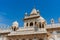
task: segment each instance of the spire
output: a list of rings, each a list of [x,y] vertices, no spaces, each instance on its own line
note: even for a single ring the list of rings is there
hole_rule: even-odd
[[[40,10],[36,10],[36,5],[35,1],[37,0],[33,0],[34,2],[34,7],[30,15],[34,15],[38,14],[38,16],[40,12],[38,11]]]
[[[31,13],[31,15],[33,15],[37,14],[36,5],[35,4],[35,0],[34,1],[34,7]]]

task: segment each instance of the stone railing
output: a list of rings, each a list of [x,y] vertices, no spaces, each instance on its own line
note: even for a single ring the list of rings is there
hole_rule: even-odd
[[[46,26],[47,28],[51,28],[60,27],[60,23],[55,23],[57,24],[47,24]]]

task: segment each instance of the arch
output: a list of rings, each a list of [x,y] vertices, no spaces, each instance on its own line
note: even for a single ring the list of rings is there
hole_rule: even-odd
[[[12,30],[15,31],[16,31],[16,26],[12,27]]]
[[[20,39],[15,39],[18,40]]]
[[[28,39],[31,40],[33,39]]]
[[[36,24],[38,22],[35,22],[35,26]]]
[[[26,23],[26,26],[28,26],[28,23]]]
[[[42,28],[44,28],[45,22],[42,23]]]
[[[8,39],[11,40],[13,39]]]
[[[16,27],[14,27],[14,32],[16,29]]]
[[[39,40],[44,40],[40,38]]]
[[[39,22],[39,28],[41,28],[41,22]]]
[[[44,28],[44,24],[42,24],[42,28]]]
[[[24,40],[26,39],[21,39]]]
[[[33,22],[32,23],[31,21],[30,26],[33,26]]]
[[[35,24],[36,28],[38,25],[36,21]]]

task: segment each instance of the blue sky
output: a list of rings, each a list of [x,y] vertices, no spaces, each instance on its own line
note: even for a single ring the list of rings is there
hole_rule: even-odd
[[[50,19],[53,18],[54,18],[54,19],[57,24],[58,20],[59,16],[60,18],[60,0],[35,0],[35,4],[34,3],[34,0],[0,0],[0,25],[4,25],[2,24],[11,26],[12,24],[12,22],[17,21],[18,21],[20,26],[23,26],[23,20],[25,12],[27,12],[29,15],[31,11],[34,7],[34,4],[36,8],[37,9],[41,10],[40,11],[40,15],[45,18],[45,20],[49,23],[50,23]]]

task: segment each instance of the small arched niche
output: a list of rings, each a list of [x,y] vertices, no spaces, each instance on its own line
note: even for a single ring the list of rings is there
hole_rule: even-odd
[[[39,28],[41,28],[41,22],[39,22]]]
[[[42,22],[42,28],[44,28],[45,24],[45,22]]]
[[[27,28],[28,27],[28,23],[26,23]]]

